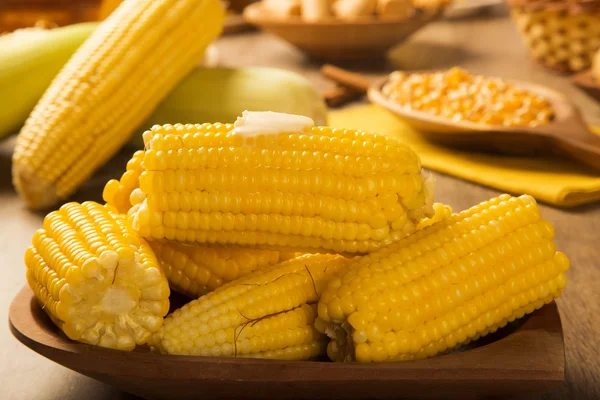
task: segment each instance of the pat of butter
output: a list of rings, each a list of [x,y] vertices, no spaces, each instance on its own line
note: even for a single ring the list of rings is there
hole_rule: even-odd
[[[244,111],[240,117],[238,117],[234,124],[233,134],[249,137],[255,137],[261,135],[271,135],[290,132],[301,132],[310,127],[314,127],[315,123],[311,118],[304,116],[290,114],[271,112],[258,112]]]

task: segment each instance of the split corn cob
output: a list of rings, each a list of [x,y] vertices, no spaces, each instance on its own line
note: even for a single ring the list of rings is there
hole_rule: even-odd
[[[225,285],[177,310],[167,317],[163,326],[151,339],[151,345],[162,353],[187,355],[264,358],[292,360],[308,360],[325,354],[327,338],[315,330],[313,323],[316,313],[316,303],[320,293],[330,276],[344,268],[350,261],[339,255],[318,254],[303,256],[259,271]]]
[[[45,217],[43,229],[37,231],[25,255],[27,270],[27,279],[40,304],[53,321],[71,339],[100,346],[131,351],[136,345],[145,343],[153,332],[158,331],[169,308],[169,286],[149,245],[135,234],[125,217],[118,215],[114,209],[91,202],[79,203],[68,203]]]
[[[420,359],[436,355],[495,331],[509,322],[522,317],[558,297],[566,282],[565,272],[570,264],[565,255],[556,251],[552,239],[555,231],[549,222],[542,220],[534,199],[529,196],[515,198],[505,195],[474,207],[413,235],[389,247],[368,255],[349,266],[341,276],[331,279],[319,302],[316,328],[332,337],[327,353],[332,360],[365,362]]]
[[[18,137],[13,159],[13,180],[18,191],[30,208],[45,208],[68,196],[123,145],[137,126],[147,118],[159,102],[198,62],[207,46],[221,32],[225,11],[219,0],[126,0],[105,20],[79,49],[55,79],[32,113]]]
[[[140,177],[140,191],[131,196],[133,207],[130,212],[134,226],[143,237],[193,243],[212,243],[262,247],[293,248],[308,252],[319,250],[354,253],[366,253],[413,233],[421,219],[433,215],[432,188],[422,177],[419,159],[407,146],[386,137],[357,131],[308,126],[303,129],[288,126],[309,118],[271,113],[262,120],[262,113],[249,113],[244,116],[254,121],[262,130],[256,137],[235,131],[244,125],[236,123],[236,128],[220,124],[156,126],[144,134],[147,149],[144,155],[144,171]]]
[[[229,247],[215,247],[195,246],[166,241],[151,241],[150,245],[154,251],[166,275],[170,285],[173,290],[192,298],[197,298],[231,281],[248,275],[263,268],[294,258],[296,253],[285,253],[277,251]]]

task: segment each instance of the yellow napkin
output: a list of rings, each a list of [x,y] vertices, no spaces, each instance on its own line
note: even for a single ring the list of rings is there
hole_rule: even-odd
[[[357,129],[386,134],[404,142],[418,153],[425,167],[517,195],[527,193],[544,202],[559,206],[575,206],[600,200],[600,175],[592,170],[565,159],[556,157],[532,158],[487,154],[456,150],[427,141],[418,132],[411,128],[399,118],[379,106],[370,105],[329,112],[329,126]]]

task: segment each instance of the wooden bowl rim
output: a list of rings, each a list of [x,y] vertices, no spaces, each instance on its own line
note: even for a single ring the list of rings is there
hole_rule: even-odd
[[[306,21],[297,16],[283,18],[261,14],[262,2],[258,2],[252,4],[245,8],[243,13],[244,17],[247,21],[256,25],[264,26],[262,25],[296,28],[326,27],[333,28],[345,27],[350,28],[374,26],[394,26],[413,21],[426,21],[433,20],[442,14],[444,6],[439,7],[431,11],[427,11],[420,8],[416,8],[415,13],[408,17],[394,18],[385,18],[379,19],[375,17],[369,17],[359,18],[355,20],[345,20],[334,18],[330,18],[319,21]]]
[[[596,80],[593,74],[591,69],[588,69],[573,75],[570,79],[578,86],[585,88],[600,90],[600,80]]]
[[[542,134],[539,130],[544,128],[544,126],[532,127],[508,127],[476,123],[468,121],[455,122],[449,121],[445,118],[420,111],[410,110],[405,109],[395,102],[384,95],[382,91],[383,86],[388,82],[389,76],[375,82],[368,91],[368,97],[372,102],[382,106],[404,119],[410,124],[414,121],[437,128],[427,133],[443,134],[478,134],[483,132],[496,133],[500,132]],[[563,111],[567,105],[570,110],[574,107],[564,95],[559,92],[544,85],[524,81],[507,79],[501,78],[506,82],[540,95],[546,98],[550,103],[554,112],[558,114],[556,119],[547,125],[551,125],[561,121],[567,117],[567,113]],[[409,74],[427,72],[431,73],[437,71],[411,71],[405,73]],[[451,128],[443,132],[438,127]]]
[[[399,381],[429,380],[451,382],[465,378],[465,373],[475,377],[496,369],[500,370],[504,379],[524,379],[557,383],[564,381],[564,344],[560,316],[554,302],[531,314],[525,322],[512,333],[494,342],[469,350],[418,361],[371,364],[270,360],[162,355],[144,351],[124,352],[71,341],[59,332],[39,306],[31,290],[26,286],[14,298],[9,311],[9,324],[12,333],[20,342],[41,355],[81,372],[98,372],[104,374],[118,374],[112,368],[127,372],[129,367],[153,363],[161,364],[159,377],[149,368],[137,368],[136,374],[139,378],[182,380],[243,380],[262,381],[325,382],[350,380],[367,382],[392,380]],[[524,351],[517,350],[518,357],[526,357],[525,362],[543,358],[543,367],[525,368],[523,360],[509,360],[504,357],[493,358],[517,345],[522,346]],[[236,365],[234,377],[216,367]],[[549,346],[560,347],[563,353],[559,354],[546,351]],[[479,363],[468,365],[474,355]],[[94,359],[102,360],[102,367],[93,363]],[[277,371],[283,371],[275,378],[271,375]],[[258,373],[256,366],[263,368]],[[436,372],[435,376],[431,376],[432,371]],[[78,363],[78,369],[72,366]],[[40,315],[45,319],[40,322]],[[541,342],[543,346],[535,346]],[[208,368],[199,370],[203,366]]]

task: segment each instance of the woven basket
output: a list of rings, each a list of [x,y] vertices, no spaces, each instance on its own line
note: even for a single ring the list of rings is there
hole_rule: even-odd
[[[591,67],[593,55],[600,49],[600,7],[572,7],[577,2],[537,2],[513,0],[508,2],[511,8],[511,13],[534,59],[549,68],[563,72],[577,72]]]

